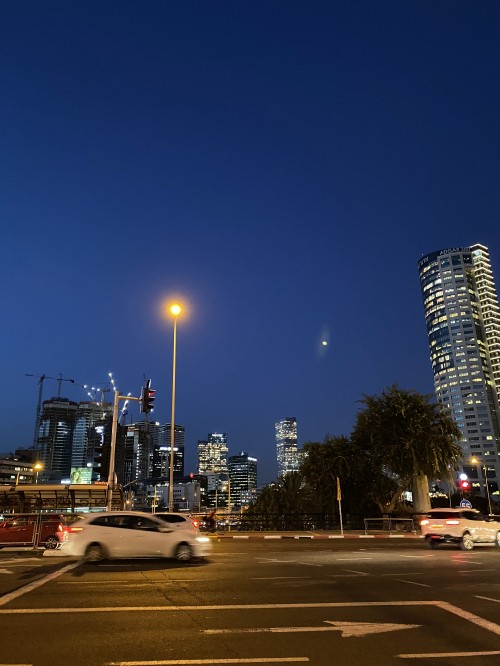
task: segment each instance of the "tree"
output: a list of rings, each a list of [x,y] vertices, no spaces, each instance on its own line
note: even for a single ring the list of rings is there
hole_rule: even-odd
[[[414,512],[424,512],[430,509],[427,490],[427,477],[444,479],[453,482],[454,473],[462,456],[460,444],[461,433],[448,411],[441,405],[431,401],[432,397],[410,390],[403,390],[394,385],[382,392],[380,396],[364,396],[362,402],[365,408],[358,413],[352,436],[353,442],[370,457],[376,474],[388,476],[392,482],[392,489],[380,479],[381,488],[371,487],[374,497],[383,513],[392,513],[403,491],[413,482],[414,497],[418,500],[414,506]]]

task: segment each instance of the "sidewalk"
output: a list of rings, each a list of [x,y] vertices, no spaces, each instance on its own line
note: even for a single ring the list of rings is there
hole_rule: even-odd
[[[358,531],[350,530],[343,533],[339,531],[307,531],[303,532],[291,531],[262,531],[250,532],[228,531],[221,531],[213,533],[204,533],[210,537],[219,539],[223,538],[238,539],[269,539],[273,540],[278,539],[340,539],[350,538],[359,539],[373,539],[377,538],[392,539],[423,539],[422,535],[418,533],[381,532],[374,534],[367,534],[363,531]]]

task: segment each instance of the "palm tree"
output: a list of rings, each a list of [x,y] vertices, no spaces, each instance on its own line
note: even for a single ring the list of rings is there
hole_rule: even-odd
[[[393,510],[403,491],[409,488],[413,481],[415,512],[427,512],[430,508],[427,486],[427,477],[434,479],[438,478],[453,481],[454,472],[462,456],[460,444],[461,433],[451,416],[442,405],[432,402],[432,396],[392,386],[382,392],[380,396],[364,396],[362,402],[365,407],[358,415],[352,437],[353,441],[370,455],[378,472],[385,473],[398,485],[390,497],[378,497],[378,504],[384,506],[387,513]]]

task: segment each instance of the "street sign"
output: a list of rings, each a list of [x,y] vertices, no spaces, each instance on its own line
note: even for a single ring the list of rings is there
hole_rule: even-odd
[[[463,508],[472,508],[472,505],[470,501],[466,499],[462,499],[460,502],[460,507]]]

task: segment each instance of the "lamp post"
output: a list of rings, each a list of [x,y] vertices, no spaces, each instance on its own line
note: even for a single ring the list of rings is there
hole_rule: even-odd
[[[34,470],[36,471],[36,475],[35,484],[39,483],[38,482],[38,480],[39,472],[43,469],[43,465],[41,463],[37,462],[34,466]]]
[[[169,511],[173,513],[173,481],[174,459],[175,422],[175,399],[176,377],[176,342],[177,318],[181,311],[181,307],[177,304],[172,304],[169,309],[170,314],[174,316],[173,339],[173,354],[172,377],[172,389],[171,412],[171,433],[170,452],[169,475]]]
[[[471,462],[481,468],[482,472],[484,475],[484,481],[488,503],[489,513],[490,514],[492,513],[491,506],[491,501],[488,482],[487,473],[487,467],[485,462],[481,465],[476,457],[471,459]]]

